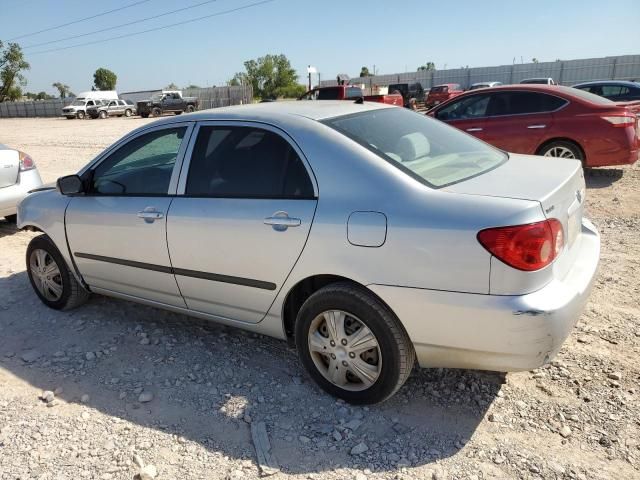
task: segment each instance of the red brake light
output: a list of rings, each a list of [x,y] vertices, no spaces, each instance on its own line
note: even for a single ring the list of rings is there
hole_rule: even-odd
[[[622,128],[630,126],[634,126],[636,121],[636,117],[632,115],[612,115],[610,116],[606,116],[600,117],[604,120],[610,123],[614,127],[618,127]]]
[[[564,235],[562,225],[557,219],[550,219],[544,221],[530,224],[514,226],[491,228],[480,231],[477,236],[478,240],[489,252],[508,265],[520,270],[531,271],[539,270],[552,263],[555,258],[560,254],[564,245]]]
[[[18,151],[19,157],[19,170],[21,171],[25,171],[30,170],[35,168],[35,163],[31,157],[25,153],[20,151]]]

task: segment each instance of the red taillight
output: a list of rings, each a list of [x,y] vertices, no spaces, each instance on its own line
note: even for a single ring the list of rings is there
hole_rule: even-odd
[[[480,231],[477,236],[480,243],[492,254],[505,263],[517,269],[527,271],[533,271],[541,269],[550,264],[560,253],[564,245],[564,235],[562,225],[557,219],[550,219],[544,221],[530,224],[514,226],[491,228]]]
[[[24,152],[18,151],[19,157],[19,165],[20,163],[19,170],[21,171],[25,171],[33,169],[36,167],[34,162],[32,158]]]
[[[609,116],[603,116],[600,118],[610,123],[614,127],[624,128],[630,126],[634,126],[636,121],[636,117],[632,115],[611,115]]]

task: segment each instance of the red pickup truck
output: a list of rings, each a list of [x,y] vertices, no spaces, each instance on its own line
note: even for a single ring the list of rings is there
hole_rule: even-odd
[[[435,86],[430,89],[425,102],[427,108],[430,108],[440,104],[463,93],[464,91],[460,85],[455,83],[448,83]]]
[[[369,101],[389,104],[403,107],[403,98],[401,94],[372,95],[364,96],[361,88],[356,86],[348,85],[336,85],[338,86],[320,87],[310,90],[299,98],[299,100],[356,100],[362,97],[364,101]]]

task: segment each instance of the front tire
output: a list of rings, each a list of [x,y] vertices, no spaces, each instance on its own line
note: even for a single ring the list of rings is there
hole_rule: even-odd
[[[14,223],[14,225],[17,221],[17,214],[12,214],[14,215],[9,215],[4,217],[6,221],[10,223]]]
[[[391,396],[405,383],[413,367],[415,356],[413,346],[401,324],[382,302],[364,288],[348,283],[336,283],[322,288],[308,298],[299,311],[295,328],[295,338],[299,357],[306,370],[316,383],[327,392],[353,404],[370,404],[383,401]]]
[[[132,116],[132,110],[128,109],[126,109],[124,113],[125,118],[126,117],[128,117]]]
[[[81,120],[85,118],[85,112],[81,111],[79,111],[78,113],[77,111],[76,117]]]
[[[26,266],[30,282],[34,290],[42,302],[50,308],[58,310],[67,310],[75,308],[86,302],[90,295],[77,281],[55,245],[47,235],[41,235],[31,240],[28,246],[26,256]]]
[[[195,107],[192,105],[188,105],[186,109],[186,110],[187,113],[191,113],[195,111]]]
[[[104,111],[100,111],[98,116],[99,116],[100,119],[106,119],[107,117],[107,112],[103,110]]]
[[[576,144],[572,142],[561,140],[554,141],[545,145],[538,151],[538,155],[549,157],[566,158],[579,160],[584,163],[584,156],[581,149]]]

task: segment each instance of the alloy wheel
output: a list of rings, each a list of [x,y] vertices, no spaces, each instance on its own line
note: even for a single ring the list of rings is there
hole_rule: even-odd
[[[546,157],[554,157],[574,159],[576,158],[575,154],[569,148],[561,146],[556,146],[549,149],[544,155]]]
[[[34,283],[40,294],[48,300],[54,302],[58,300],[62,297],[63,291],[62,277],[59,267],[51,255],[46,251],[42,249],[34,249],[30,256],[30,269]]]
[[[382,357],[379,342],[371,330],[357,317],[341,310],[329,310],[318,315],[311,323],[308,333],[308,345],[312,360],[320,373],[331,383],[343,389],[351,391],[362,391],[372,386],[377,380],[380,375],[382,367]]]

